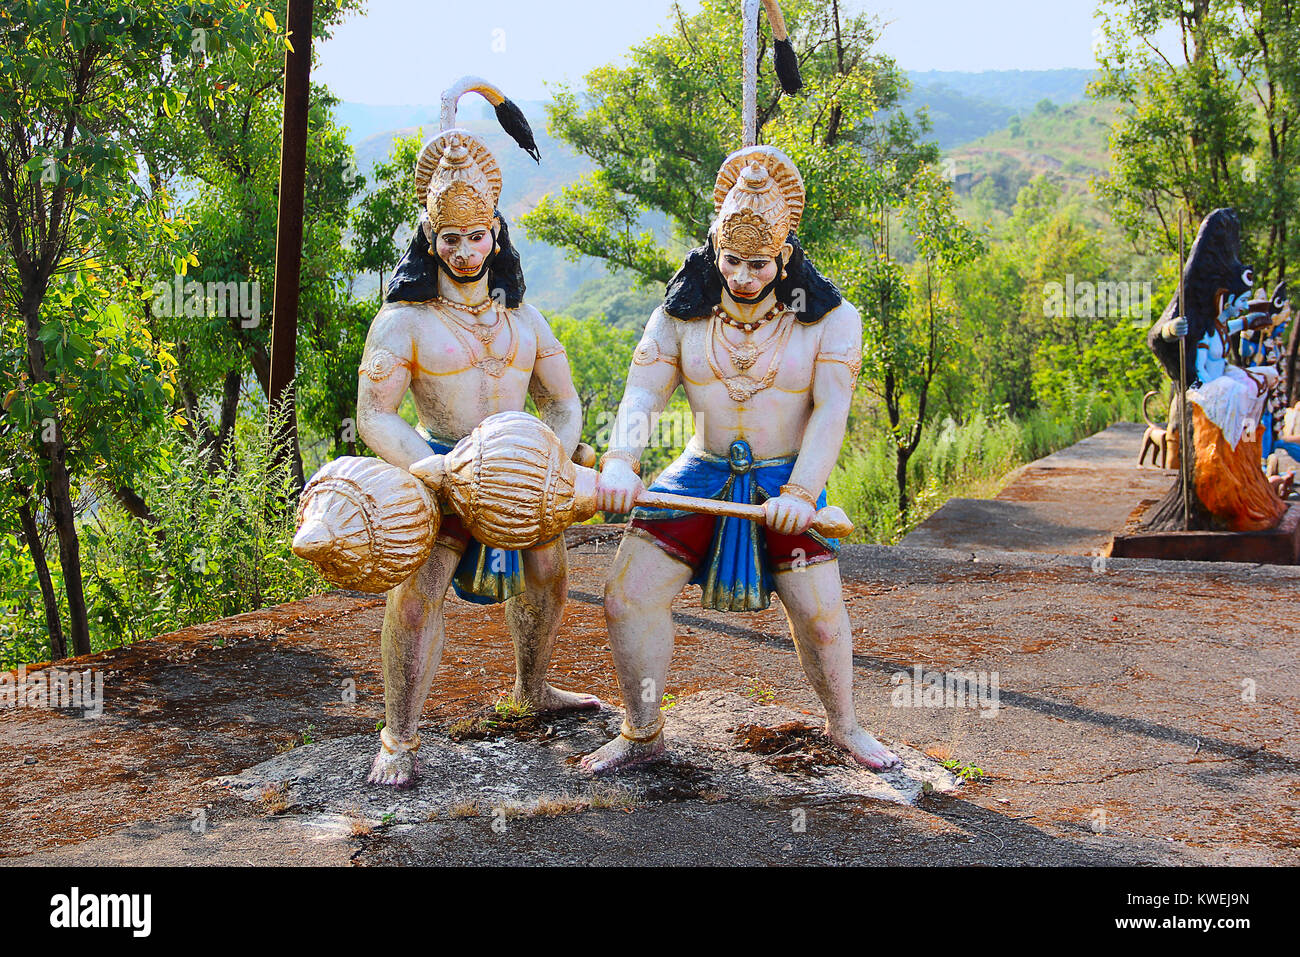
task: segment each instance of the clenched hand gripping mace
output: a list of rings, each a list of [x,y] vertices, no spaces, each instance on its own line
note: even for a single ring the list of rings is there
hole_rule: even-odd
[[[300,501],[294,552],[314,563],[334,584],[367,592],[384,592],[402,582],[426,560],[436,541],[442,503],[459,516],[472,536],[489,547],[524,550],[554,539],[569,526],[595,515],[596,471],[570,462],[553,431],[538,419],[523,412],[503,412],[489,417],[448,454],[428,456],[404,470],[371,458],[342,457],[323,468],[305,488]],[[644,491],[637,496],[636,504],[764,522],[764,506]],[[844,510],[830,505],[818,511],[811,528],[826,537],[845,537],[854,529]]]

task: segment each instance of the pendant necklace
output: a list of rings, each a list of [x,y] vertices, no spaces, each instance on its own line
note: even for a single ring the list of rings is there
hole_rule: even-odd
[[[463,322],[449,308],[440,311],[446,325],[465,349],[470,358],[472,366],[495,378],[499,378],[512,366],[518,350],[519,338],[508,309],[503,309],[497,321],[489,326],[482,326],[476,323],[471,326]],[[504,320],[512,344],[507,356],[501,357],[492,353],[491,343],[497,336]],[[473,340],[469,338],[470,331],[479,341],[486,355],[479,356]],[[491,305],[494,301],[490,299],[486,301]],[[447,302],[438,297],[438,302]]]
[[[731,399],[737,402],[745,402],[755,394],[767,388],[774,382],[780,368],[780,358],[794,326],[793,317],[788,321],[782,320],[783,328],[772,334],[761,346],[748,341],[736,347],[727,342],[722,332],[723,318],[716,310],[710,321],[709,338],[707,357],[713,374],[724,384]],[[716,357],[716,343],[719,339],[723,342],[735,367],[740,370],[739,374],[730,376],[724,373]],[[775,343],[775,349],[761,378],[756,378],[748,374],[760,355],[768,350]],[[770,313],[760,322],[765,322],[775,314]]]

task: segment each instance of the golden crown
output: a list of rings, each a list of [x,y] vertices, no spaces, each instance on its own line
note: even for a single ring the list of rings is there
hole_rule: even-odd
[[[734,152],[723,163],[715,184],[715,236],[718,249],[730,249],[745,255],[777,256],[791,231],[797,227],[805,204],[805,191],[801,176],[788,156],[773,146],[754,146]]]
[[[483,142],[466,130],[453,128],[442,132],[425,146],[416,164],[415,184],[418,202],[427,210],[433,233],[446,226],[465,228],[491,225],[500,196],[502,180],[499,164]]]

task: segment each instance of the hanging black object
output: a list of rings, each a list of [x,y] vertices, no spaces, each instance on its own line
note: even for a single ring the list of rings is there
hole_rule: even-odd
[[[803,87],[797,56],[788,38],[775,40],[774,49],[775,70],[779,82],[784,92],[788,95],[793,95],[800,91]]]
[[[536,144],[532,130],[521,109],[511,99],[505,98],[495,108],[497,118],[504,131],[510,135],[520,147],[540,164],[540,152]]]

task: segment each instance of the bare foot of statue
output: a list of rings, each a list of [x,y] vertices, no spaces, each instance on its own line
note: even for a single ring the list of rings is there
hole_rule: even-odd
[[[860,727],[856,727],[845,733],[833,731],[828,727],[827,734],[835,744],[848,751],[854,759],[863,765],[876,770],[885,770],[901,766],[902,760],[883,745],[872,735]]]
[[[593,775],[622,768],[629,768],[655,760],[666,751],[663,736],[659,735],[650,741],[633,741],[620,735],[597,750],[583,757],[580,762],[582,769]]]
[[[374,759],[368,778],[368,783],[392,786],[398,789],[410,788],[415,784],[417,763],[415,754],[410,751],[400,751],[393,753],[382,746]]]
[[[529,694],[516,687],[512,695],[516,701],[525,701],[531,704],[538,713],[597,709],[602,706],[600,699],[590,694],[565,691],[544,683],[541,692],[537,694]]]

